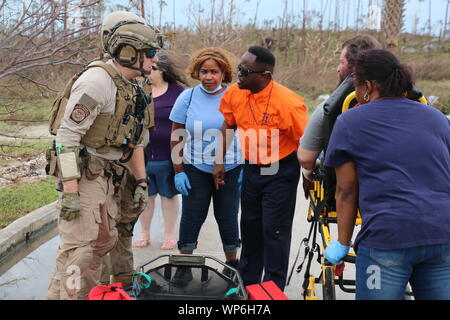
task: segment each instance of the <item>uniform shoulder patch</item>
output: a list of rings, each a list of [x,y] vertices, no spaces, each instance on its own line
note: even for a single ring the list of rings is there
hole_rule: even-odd
[[[82,104],[76,104],[70,116],[70,119],[76,123],[79,124],[85,120],[90,114],[90,112],[89,108]]]
[[[78,102],[78,104],[79,104],[83,105],[87,107],[91,110],[92,110],[97,106],[98,102],[87,94],[85,92],[80,98]]]

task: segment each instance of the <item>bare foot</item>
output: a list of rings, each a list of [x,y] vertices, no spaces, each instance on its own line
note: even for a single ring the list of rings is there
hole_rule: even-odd
[[[162,246],[161,247],[162,250],[171,250],[176,248],[177,242],[176,240],[165,240]]]
[[[134,245],[135,245],[135,247],[139,248],[143,248],[149,246],[150,242],[150,239],[148,238],[142,237],[137,241],[136,241]]]

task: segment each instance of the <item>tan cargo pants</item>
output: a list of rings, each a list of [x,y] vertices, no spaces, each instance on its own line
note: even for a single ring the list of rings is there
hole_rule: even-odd
[[[56,256],[56,265],[51,276],[46,297],[51,300],[78,300],[86,299],[92,287],[96,286],[99,281],[101,261],[104,255],[114,247],[117,241],[117,232],[115,220],[118,214],[117,199],[114,195],[114,189],[110,177],[105,176],[103,172],[93,180],[88,180],[84,173],[79,182],[79,189],[81,204],[80,216],[69,222],[59,218],[58,225],[59,233],[61,240]]]
[[[110,283],[121,282],[126,287],[131,285],[131,277],[135,271],[132,246],[132,239],[134,226],[138,220],[140,215],[143,210],[136,209],[132,209],[133,195],[135,183],[135,179],[132,174],[128,173],[127,174],[122,182],[121,191],[121,196],[118,221],[117,223],[118,239],[116,246],[111,251],[108,255],[105,255],[102,261],[102,267],[100,279],[101,284],[105,285]]]

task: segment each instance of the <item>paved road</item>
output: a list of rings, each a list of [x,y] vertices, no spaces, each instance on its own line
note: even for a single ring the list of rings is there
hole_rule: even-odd
[[[0,300],[15,299],[44,299],[50,272],[54,264],[56,251],[59,241],[59,237],[54,237],[25,258],[0,277]],[[217,226],[210,208],[210,213],[201,231],[198,248],[195,253],[214,256],[222,260],[224,259],[221,243]],[[162,228],[163,224],[158,200],[153,225],[151,246],[142,249],[134,248],[136,267],[158,256],[169,252],[159,249],[162,244]],[[297,203],[297,208],[294,221],[290,260],[290,269],[293,264],[301,241],[307,234],[310,225],[306,220],[307,204],[302,192],[300,182]],[[303,272],[298,275],[295,270],[290,285],[286,287],[285,292],[290,299],[298,300],[302,299],[300,288],[303,281]],[[337,299],[354,299],[354,294],[345,293],[336,287]],[[346,265],[345,278],[354,279],[354,265]],[[313,275],[318,276],[320,272],[320,266],[314,259],[311,270]],[[321,300],[321,287],[316,285],[316,294]],[[134,238],[137,239],[140,231],[140,225],[137,224]],[[301,254],[297,266],[303,257],[303,248]],[[174,249],[168,253],[178,253]],[[332,230],[332,234],[336,235],[336,230]]]

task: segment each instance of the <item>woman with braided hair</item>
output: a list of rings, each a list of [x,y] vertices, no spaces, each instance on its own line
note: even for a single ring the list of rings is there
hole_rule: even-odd
[[[199,232],[207,216],[211,198],[213,201],[214,213],[219,229],[227,264],[237,268],[237,251],[240,246],[238,223],[239,200],[240,198],[238,182],[241,170],[241,157],[236,135],[234,139],[234,147],[230,148],[225,158],[225,167],[227,171],[227,178],[220,190],[216,190],[212,174],[215,161],[216,133],[220,134],[220,129],[224,120],[223,116],[219,111],[219,107],[222,96],[228,89],[227,84],[233,80],[232,61],[231,54],[224,49],[212,47],[202,49],[192,54],[188,74],[192,79],[200,81],[198,85],[183,92],[176,101],[170,117],[173,123],[172,130],[172,160],[175,172],[175,186],[182,195],[182,212],[179,235],[178,248],[182,254],[192,254],[197,246]],[[182,287],[187,285],[192,278],[191,268],[178,268],[172,280],[173,283]],[[187,137],[183,148],[184,139],[175,140],[175,136],[179,137],[187,132]],[[182,153],[180,159],[174,159],[175,151],[181,149]]]

